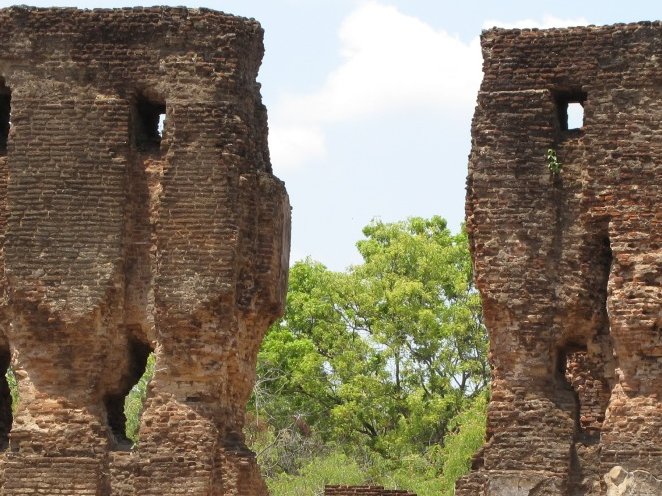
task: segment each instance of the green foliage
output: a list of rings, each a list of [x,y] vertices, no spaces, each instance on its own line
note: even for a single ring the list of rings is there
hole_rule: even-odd
[[[439,216],[430,219],[414,218],[395,223],[373,222],[364,229],[365,239],[356,244],[365,262],[344,272],[329,271],[324,265],[309,259],[295,263],[291,269],[286,315],[268,331],[259,355],[257,381],[250,407],[257,426],[262,424],[262,442],[257,435],[254,446],[268,479],[297,484],[309,463],[321,464],[331,445],[346,455],[348,466],[357,463],[370,482],[416,490],[420,496],[439,493],[449,482],[441,479],[442,464],[447,463],[449,473],[459,473],[457,460],[443,450],[444,443],[456,440],[450,435],[459,429],[467,449],[471,449],[463,427],[469,421],[457,415],[478,416],[472,408],[481,402],[488,382],[487,348],[479,298],[473,286],[466,233],[452,234]]]
[[[444,496],[452,496],[454,484],[457,479],[469,471],[472,457],[481,447],[485,440],[487,409],[488,398],[486,394],[482,394],[465,410],[460,413],[452,422],[453,427],[444,440],[443,455],[443,467],[442,471],[444,491]]]
[[[472,455],[480,448],[484,440],[487,399],[487,394],[481,394],[465,409],[449,422],[450,430],[442,444],[431,446],[420,453],[410,453],[399,459],[388,459],[366,448],[353,450],[331,443],[326,445],[290,431],[277,434],[265,424],[261,425],[262,433],[255,437],[253,417],[248,424],[247,441],[258,454],[258,461],[271,491],[274,496],[306,495],[321,495],[325,484],[367,484],[380,485],[390,488],[404,488],[420,496],[453,496],[455,480],[468,472]],[[289,469],[278,470],[279,460],[284,460]]]
[[[337,484],[360,485],[367,482],[364,472],[357,462],[338,449],[314,458],[305,464],[298,475],[282,473],[273,478],[268,480],[269,489],[274,496],[322,496],[324,492],[324,486],[328,484]]]
[[[249,413],[247,417],[244,432],[246,436],[246,442],[255,452],[263,475],[269,480],[283,473],[290,474],[299,473],[303,466],[312,460],[325,454],[329,451],[329,447],[324,444],[318,436],[314,435],[303,426],[298,424],[295,418],[290,425],[278,430],[268,423],[259,421]]]
[[[19,402],[19,393],[17,380],[13,370],[10,366],[6,372],[5,377],[7,381],[9,388],[11,397],[12,405],[11,404],[12,413],[15,414],[17,410]]]
[[[150,353],[147,360],[145,371],[137,383],[133,387],[125,399],[124,410],[126,421],[126,436],[136,444],[138,441],[140,419],[147,393],[147,385],[154,375],[155,357],[154,353]]]
[[[560,174],[562,168],[562,164],[560,162],[554,149],[551,148],[547,150],[546,155],[547,164],[548,168],[552,174],[552,175],[556,175]]]

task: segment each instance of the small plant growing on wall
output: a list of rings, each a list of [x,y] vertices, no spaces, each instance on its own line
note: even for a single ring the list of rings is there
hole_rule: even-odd
[[[556,175],[560,174],[562,166],[558,158],[555,149],[549,148],[546,153],[546,157],[547,163],[548,168],[551,173],[556,176]]]

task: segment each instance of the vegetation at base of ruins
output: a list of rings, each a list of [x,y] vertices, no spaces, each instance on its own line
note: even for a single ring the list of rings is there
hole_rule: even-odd
[[[406,489],[420,496],[452,496],[455,480],[468,471],[471,458],[484,441],[489,374],[486,336],[478,294],[473,287],[466,232],[453,235],[441,217],[391,223],[373,222],[364,228],[365,239],[356,243],[364,262],[343,272],[330,271],[322,264],[307,258],[291,267],[286,314],[269,329],[259,353],[256,380],[245,427],[246,443],[256,452],[261,470],[274,496],[321,495],[325,484],[373,484]],[[147,360],[146,370],[125,400],[126,435],[137,443],[140,418],[155,363],[153,352]],[[6,375],[15,407],[17,403],[16,380],[10,369]]]
[[[145,371],[141,377],[131,390],[125,399],[124,410],[126,421],[126,437],[135,443],[138,442],[140,419],[147,393],[147,386],[154,374],[155,361],[155,357],[154,353],[150,353],[147,360]]]
[[[452,421],[452,427],[442,444],[423,448],[420,452],[415,452],[416,446],[411,446],[407,455],[398,460],[387,460],[362,446],[343,446],[333,443],[325,443],[318,437],[313,435],[303,436],[294,429],[284,429],[276,432],[272,426],[262,425],[256,430],[256,424],[249,420],[246,431],[248,443],[257,454],[261,469],[274,496],[321,495],[326,484],[341,484],[358,485],[367,484],[380,485],[390,488],[403,488],[422,496],[453,496],[455,480],[469,471],[471,457],[484,443],[486,415],[487,395],[482,393],[469,407],[458,414]]]
[[[549,148],[546,153],[547,166],[552,175],[557,175],[561,173],[562,165],[558,159],[557,154],[555,150],[551,148]]]
[[[442,475],[443,496],[453,496],[455,481],[469,471],[472,456],[481,448],[485,440],[487,414],[488,394],[483,394],[466,409],[458,414],[453,420],[453,428],[444,441],[443,450],[446,456],[443,458]]]
[[[451,494],[455,479],[468,470],[471,456],[483,444],[488,379],[487,342],[479,299],[473,287],[466,233],[452,234],[440,216],[393,223],[373,222],[364,229],[365,239],[356,243],[364,262],[343,272],[332,272],[323,265],[308,258],[291,267],[286,315],[268,331],[259,355],[256,387],[252,398],[246,430],[248,444],[256,452],[265,478],[275,496],[318,494],[324,484],[350,484],[371,483],[407,489],[421,495]]]

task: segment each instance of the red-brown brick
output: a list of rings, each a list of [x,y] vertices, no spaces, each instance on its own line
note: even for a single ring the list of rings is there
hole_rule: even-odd
[[[360,486],[338,485],[327,485],[324,492],[325,496],[416,496],[416,495],[405,490],[385,489],[381,486]]]
[[[473,472],[456,484],[458,496],[501,495],[604,495],[611,486],[626,495],[662,494],[662,126],[662,23],[643,23],[542,30],[488,30],[482,36],[484,77],[473,122],[466,209],[476,283],[482,297],[485,320],[490,336],[490,354],[493,373],[487,443],[474,461]],[[583,104],[584,124],[579,130],[568,130],[563,114],[568,101]],[[549,171],[548,150],[553,150],[562,166],[558,174]]]
[[[126,496],[151,495],[247,496],[267,494],[253,455],[245,445],[242,432],[245,408],[254,380],[257,350],[268,325],[282,313],[287,281],[290,209],[284,185],[272,175],[267,146],[267,121],[256,78],[263,53],[262,30],[258,22],[205,9],[147,8],[104,10],[12,8],[0,9],[0,119],[7,120],[7,102],[11,108],[10,135],[0,137],[0,288],[0,363],[11,362],[19,382],[20,399],[9,437],[9,448],[0,455],[1,494]],[[140,374],[150,348],[156,352],[156,374],[151,383],[140,428],[140,443],[130,451],[122,435],[121,402]],[[8,392],[0,387],[0,430],[6,434]],[[165,112],[165,126],[161,137],[156,126],[160,114]]]

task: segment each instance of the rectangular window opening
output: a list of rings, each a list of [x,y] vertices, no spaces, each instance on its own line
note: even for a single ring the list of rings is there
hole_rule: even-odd
[[[11,126],[11,92],[9,88],[5,86],[4,79],[0,78],[0,155],[5,155],[7,152],[7,147],[9,135],[9,131]]]
[[[164,107],[164,112],[159,114],[159,121],[157,127],[157,131],[160,137],[162,138],[165,124],[165,109]]]
[[[579,102],[569,102],[567,108],[567,130],[581,129],[583,126],[584,116],[584,112],[583,105]]]
[[[567,91],[556,91],[554,95],[557,109],[557,114],[561,131],[578,131],[582,129],[584,125],[584,103],[587,97],[586,93],[580,90],[571,90]]]
[[[165,101],[155,98],[149,98],[142,94],[137,97],[134,108],[133,131],[133,140],[137,149],[146,152],[159,152],[165,123],[166,106]]]

